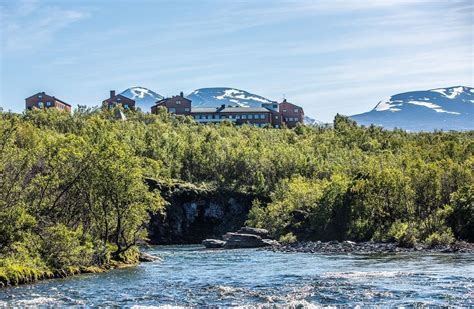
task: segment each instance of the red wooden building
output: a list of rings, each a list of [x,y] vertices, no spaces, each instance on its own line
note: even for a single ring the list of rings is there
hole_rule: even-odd
[[[48,95],[44,92],[40,92],[36,94],[29,97],[25,99],[25,105],[27,110],[38,109],[47,109],[52,108],[64,111],[71,112],[71,105],[53,96]]]

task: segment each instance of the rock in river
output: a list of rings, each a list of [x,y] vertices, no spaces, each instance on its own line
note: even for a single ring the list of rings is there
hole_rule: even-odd
[[[201,243],[207,248],[223,248],[227,249],[246,248],[255,248],[273,246],[279,246],[280,244],[276,241],[269,238],[269,233],[266,229],[262,229],[247,227],[242,227],[236,232],[229,232],[222,236],[223,240],[211,239],[206,239]]]
[[[237,232],[237,233],[244,234],[251,234],[259,236],[264,239],[266,238],[270,238],[268,230],[259,228],[254,228],[245,226],[245,227],[240,228]]]
[[[262,239],[260,236],[252,234],[232,233],[226,233],[223,237],[226,242],[223,248],[255,248],[262,247],[271,246],[272,244],[271,240]]]
[[[221,240],[213,239],[206,239],[202,241],[202,244],[207,248],[222,248],[225,244],[226,242]]]
[[[148,262],[161,261],[162,259],[160,257],[149,254],[144,252],[140,252],[139,259],[140,262]]]

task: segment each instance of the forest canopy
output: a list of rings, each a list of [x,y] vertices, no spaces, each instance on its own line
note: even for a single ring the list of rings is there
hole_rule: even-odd
[[[257,196],[248,219],[248,224],[269,229],[274,236],[284,241],[305,240],[358,240],[395,241],[408,246],[420,241],[434,245],[459,239],[474,241],[474,132],[451,132],[411,133],[400,130],[387,131],[374,126],[363,128],[344,116],[336,116],[333,127],[311,127],[301,125],[294,129],[257,128],[250,126],[235,127],[231,122],[218,125],[198,125],[189,118],[163,113],[156,115],[128,111],[126,121],[115,120],[114,111],[80,107],[72,114],[51,110],[26,112],[22,114],[0,113],[0,181],[1,188],[0,211],[0,271],[15,261],[49,270],[75,266],[95,266],[128,259],[138,243],[147,237],[146,226],[150,214],[164,209],[164,202],[159,193],[150,191],[143,179],[150,178],[162,181],[178,181],[196,184],[210,184],[218,188],[251,193]]]

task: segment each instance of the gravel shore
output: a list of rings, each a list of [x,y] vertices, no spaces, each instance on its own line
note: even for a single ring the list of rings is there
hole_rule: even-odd
[[[429,252],[433,253],[437,252],[442,253],[474,253],[474,244],[465,242],[457,242],[450,245],[443,245],[429,248],[421,245],[416,245],[415,247],[407,248],[398,246],[397,243],[364,242],[338,241],[320,242],[322,241],[309,241],[305,242],[298,242],[279,246],[275,246],[268,248],[269,250],[281,252],[323,253],[339,254],[354,253],[362,254],[381,253],[412,252]]]

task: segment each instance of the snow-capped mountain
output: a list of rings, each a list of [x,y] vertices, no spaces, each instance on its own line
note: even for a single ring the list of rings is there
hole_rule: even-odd
[[[155,105],[156,101],[163,99],[163,96],[149,89],[142,87],[131,87],[120,93],[124,96],[129,98],[135,100],[136,104],[136,107],[138,107],[144,112],[150,112],[152,106]]]
[[[186,97],[192,101],[192,107],[219,107],[224,104],[226,105],[248,107],[260,107],[264,103],[273,103],[273,101],[258,95],[252,94],[246,91],[233,88],[204,88],[195,90]]]
[[[304,116],[304,121],[303,119],[304,124],[312,126],[323,126],[327,124],[319,120],[314,119],[308,116]]]
[[[379,102],[374,109],[368,112],[352,116],[350,117],[363,125],[368,125],[372,124],[382,126],[386,128],[400,128],[412,131],[455,130],[474,130],[474,88],[462,86],[434,89],[423,91],[416,91],[397,94]]]

